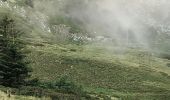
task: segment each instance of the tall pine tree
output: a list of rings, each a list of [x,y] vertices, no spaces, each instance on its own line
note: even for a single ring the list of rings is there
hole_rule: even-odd
[[[23,59],[26,57],[24,53],[23,54],[23,50],[25,46],[20,38],[21,35],[20,32],[15,29],[14,28],[14,20],[10,19],[9,19],[6,15],[0,23],[0,84],[1,84],[5,86],[16,87],[21,85],[25,83],[25,80],[28,76],[29,78],[29,72],[31,71],[29,67],[27,65],[28,63]]]

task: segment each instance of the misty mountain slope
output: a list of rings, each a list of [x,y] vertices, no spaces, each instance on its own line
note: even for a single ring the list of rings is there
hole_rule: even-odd
[[[45,40],[41,37],[46,37],[48,39],[49,36],[50,38],[49,28],[47,22],[47,18],[49,17],[40,12],[35,10],[27,5],[25,5],[22,1],[12,0],[7,0],[7,2],[4,2],[0,1],[0,13],[2,16],[0,17],[7,16],[8,16],[14,19],[15,21],[16,26],[14,27],[21,31],[25,33],[24,36],[25,39],[31,39],[27,41],[33,41],[31,40],[38,41],[43,41]]]
[[[91,1],[87,0],[82,1],[74,0],[39,0],[33,1],[34,6],[29,4],[25,4],[24,0],[8,0],[8,2],[0,2],[0,14],[8,15],[15,19],[17,26],[15,26],[26,34],[22,38],[27,44],[27,49],[31,51],[31,53],[27,55],[27,60],[31,62],[30,65],[33,69],[32,78],[38,78],[43,82],[53,82],[62,77],[68,77],[68,79],[72,80],[78,84],[82,85],[89,94],[93,95],[107,95],[127,100],[169,100],[170,96],[170,64],[169,55],[170,49],[169,44],[170,40],[169,29],[169,23],[165,21],[169,19],[168,14],[165,16],[159,16],[159,13],[165,14],[163,6],[165,3],[162,2],[158,5],[149,0],[146,2],[150,2],[150,6],[141,0],[139,4],[134,0],[129,0],[135,2],[131,3],[121,0],[104,0],[100,2],[96,0]],[[120,8],[125,4],[128,11],[127,10]],[[166,10],[170,7],[166,6]],[[158,12],[155,11],[161,8]],[[113,3],[114,7],[111,7]]]
[[[90,2],[89,0],[82,1],[72,0],[73,1],[65,0],[52,0],[48,1],[44,0],[43,1],[39,0],[34,1],[28,0],[30,3],[26,2],[26,0],[21,1],[19,0],[7,0],[7,2],[0,2],[2,8],[5,8],[11,11],[10,13],[13,13],[18,16],[25,20],[25,23],[19,21],[22,25],[23,30],[27,32],[27,36],[34,38],[41,39],[50,40],[50,42],[59,42],[60,40],[67,41],[66,37],[67,38],[74,38],[72,39],[83,38],[92,40],[95,38],[101,37],[106,37],[110,39],[113,43],[118,44],[126,44],[128,43],[134,45],[143,45],[143,48],[146,48],[152,50],[158,54],[163,55],[168,55],[170,48],[168,44],[170,42],[169,25],[165,20],[168,20],[169,12],[166,13],[166,8],[168,9],[167,3],[169,3],[167,0],[158,2],[147,0],[150,5],[146,4],[146,2],[140,1],[140,3],[135,2],[129,3],[125,1],[121,0],[119,1],[115,0],[111,1],[112,0],[104,1],[100,2],[96,0]],[[124,5],[126,9],[120,8]],[[159,13],[162,13],[162,16],[159,16]],[[113,3],[114,7],[111,6]]]
[[[51,12],[46,12],[45,8],[38,3],[43,3],[39,0],[35,1],[35,7],[30,7],[30,5],[26,4],[25,5],[25,1],[15,0],[8,0],[5,2],[0,1],[0,14],[4,15],[8,15],[14,19],[16,24],[16,28],[24,32],[25,34],[24,38],[29,41],[38,42],[45,42],[54,43],[63,42],[61,43],[70,42],[69,39],[79,38],[83,37],[86,38],[88,37],[88,33],[83,29],[83,25],[82,23],[71,18],[63,14],[64,13],[57,10],[53,10],[49,7],[50,8],[46,7],[50,10],[50,9],[53,11]],[[53,7],[56,3],[58,8],[58,9],[62,9],[64,5],[61,3],[58,4],[59,1],[52,1],[48,3],[47,4],[47,5],[54,4]],[[45,1],[42,2],[46,5]]]

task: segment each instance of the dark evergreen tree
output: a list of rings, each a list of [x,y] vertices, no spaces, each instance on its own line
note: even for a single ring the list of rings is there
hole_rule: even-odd
[[[23,59],[26,57],[23,52],[24,48],[24,44],[22,40],[20,39],[21,33],[15,29],[14,28],[14,20],[7,18],[9,17],[4,17],[2,21],[1,20],[0,29],[0,50],[0,78],[1,84],[5,86],[16,87],[21,85],[25,83],[25,80],[28,76],[29,78],[29,72],[31,71],[27,65],[28,63]]]

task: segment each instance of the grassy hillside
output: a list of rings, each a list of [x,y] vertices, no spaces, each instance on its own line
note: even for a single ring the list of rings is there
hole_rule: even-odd
[[[142,100],[146,99],[147,100],[168,100],[170,97],[169,90],[170,92],[170,69],[167,65],[170,61],[165,59],[158,58],[150,54],[147,50],[130,49],[125,52],[122,48],[110,46],[110,48],[101,45],[95,44],[78,46],[73,44],[64,45],[60,44],[52,44],[54,45],[44,43],[36,44],[32,44],[28,45],[28,49],[32,51],[30,55],[28,55],[28,59],[32,61],[31,65],[33,68],[33,74],[32,72],[33,77],[37,77],[41,79],[41,81],[45,81],[52,82],[57,80],[61,77],[66,76],[71,80],[75,82],[84,86],[87,92],[107,95],[131,100],[135,100],[137,99]]]

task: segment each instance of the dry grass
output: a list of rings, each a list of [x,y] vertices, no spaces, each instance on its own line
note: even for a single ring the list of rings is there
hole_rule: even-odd
[[[9,95],[1,91],[0,92],[0,100],[52,100],[50,98],[44,97],[40,98],[29,96],[20,96],[14,95],[10,95],[10,98]]]

